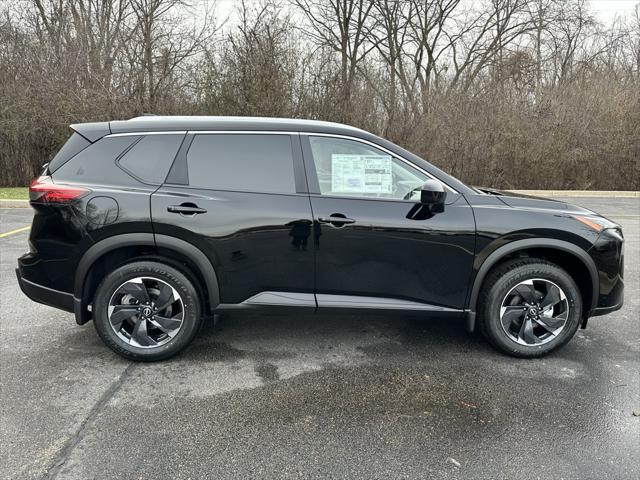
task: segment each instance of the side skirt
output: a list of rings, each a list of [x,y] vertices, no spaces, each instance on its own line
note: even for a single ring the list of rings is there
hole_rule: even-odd
[[[353,313],[357,311],[372,313],[376,312],[385,314],[400,313],[404,314],[413,313],[424,315],[445,316],[461,316],[465,311],[451,308],[392,298],[340,295],[285,292],[261,292],[238,304],[219,304],[215,311],[216,313],[253,310],[259,309],[285,312],[292,309],[312,309],[318,313],[346,311]]]

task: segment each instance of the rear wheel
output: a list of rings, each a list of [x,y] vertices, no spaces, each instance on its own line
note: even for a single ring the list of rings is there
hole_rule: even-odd
[[[528,358],[539,357],[566,344],[574,335],[580,323],[582,314],[582,300],[579,289],[569,274],[556,265],[539,259],[517,259],[505,263],[491,272],[486,280],[481,293],[478,312],[480,329],[489,342],[502,351],[514,356]]]
[[[120,267],[106,277],[97,289],[94,301],[94,325],[100,337],[112,350],[128,359],[140,361],[153,361],[168,358],[178,353],[189,344],[197,332],[202,322],[197,291],[189,279],[177,269],[159,262],[139,261]]]

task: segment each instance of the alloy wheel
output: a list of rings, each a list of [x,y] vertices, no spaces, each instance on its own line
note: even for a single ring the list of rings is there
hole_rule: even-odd
[[[143,348],[152,348],[164,345],[177,335],[182,326],[184,318],[184,303],[176,289],[164,281],[153,277],[136,277],[125,282],[117,288],[111,297],[108,306],[109,325],[120,339],[133,346]]]
[[[504,298],[500,310],[500,322],[503,330],[511,340],[521,345],[532,346],[538,346],[549,342],[555,339],[565,327],[570,314],[569,304],[566,295],[560,287],[549,280],[537,278],[523,281],[511,289]]]

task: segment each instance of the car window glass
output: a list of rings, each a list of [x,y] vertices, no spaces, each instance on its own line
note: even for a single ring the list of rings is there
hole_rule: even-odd
[[[90,145],[91,143],[80,135],[74,132],[72,135],[49,163],[49,171],[53,173],[72,157]]]
[[[120,137],[105,137],[80,152],[59,168],[54,174],[54,178],[78,183],[104,185],[139,185],[141,183],[116,166],[116,159],[120,155],[140,137],[136,136],[122,136]]]
[[[413,200],[419,197],[419,189],[428,178],[425,174],[383,151],[367,144],[353,140],[330,137],[311,137],[309,139],[321,194],[335,196]]]
[[[271,134],[200,134],[195,136],[187,154],[190,186],[209,189],[269,193],[295,193],[295,186],[291,140],[289,135]]]
[[[162,134],[160,135],[147,135],[141,139],[119,159],[118,163],[125,170],[146,183],[157,184],[163,183],[182,141],[184,134]]]

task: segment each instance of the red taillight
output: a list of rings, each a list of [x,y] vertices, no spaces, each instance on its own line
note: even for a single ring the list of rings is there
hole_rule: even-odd
[[[49,176],[41,176],[34,180],[29,187],[29,196],[31,202],[44,203],[52,203],[61,204],[68,203],[87,194],[89,190],[85,188],[76,186],[62,185],[54,184]]]

